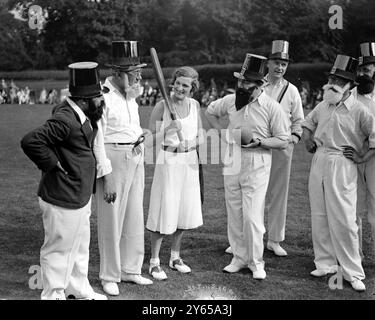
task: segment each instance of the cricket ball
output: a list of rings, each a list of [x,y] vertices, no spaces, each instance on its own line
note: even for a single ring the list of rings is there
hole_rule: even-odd
[[[241,145],[247,145],[251,143],[253,139],[253,135],[251,130],[250,129],[245,127],[241,127]]]

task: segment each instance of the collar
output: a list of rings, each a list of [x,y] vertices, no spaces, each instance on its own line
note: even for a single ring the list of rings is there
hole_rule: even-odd
[[[264,105],[266,101],[267,97],[267,96],[264,90],[261,91],[261,92],[254,101],[251,102],[250,105],[256,102],[257,102],[261,105]]]
[[[257,102],[259,104],[257,105],[263,106],[265,104],[267,97],[267,96],[263,89],[262,91],[255,100],[250,103],[246,105],[245,109],[245,113],[244,114],[245,118],[247,118],[249,114],[249,109],[253,104]]]
[[[124,95],[117,87],[112,81],[113,77],[112,76],[107,78],[106,79],[104,85],[105,86],[109,89],[109,92],[107,93],[111,93],[112,92],[117,94],[124,98],[124,99],[128,101],[134,100],[136,99],[127,99]]]
[[[264,79],[266,82],[265,86],[273,86],[278,87],[282,85],[285,85],[286,81],[283,77],[277,82],[275,84],[271,84],[270,80],[269,79],[269,74],[267,74],[264,78]]]
[[[348,98],[344,101],[341,104],[345,106],[349,111],[351,111],[355,103],[355,99],[352,93],[350,91],[350,94]]]
[[[107,78],[106,79],[104,85],[105,86],[109,89],[109,92],[117,92],[115,93],[121,94],[119,90],[117,88],[112,82],[113,77],[112,76]]]
[[[72,100],[68,97],[67,96],[66,100],[68,103],[78,115],[80,119],[81,124],[83,125],[86,120],[89,120],[80,107]]]

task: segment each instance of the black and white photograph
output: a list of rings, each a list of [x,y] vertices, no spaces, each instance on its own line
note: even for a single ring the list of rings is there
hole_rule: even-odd
[[[123,300],[136,302],[133,318],[215,316],[232,318],[247,301],[375,300],[375,0],[0,0],[0,300]]]

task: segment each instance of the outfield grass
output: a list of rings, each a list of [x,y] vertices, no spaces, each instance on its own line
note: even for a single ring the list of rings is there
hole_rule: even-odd
[[[250,270],[231,275],[222,273],[222,268],[230,262],[231,257],[223,252],[228,245],[226,233],[226,216],[223,183],[220,165],[204,165],[205,189],[205,202],[203,206],[204,225],[194,231],[186,232],[183,242],[181,255],[192,268],[191,275],[183,275],[169,269],[166,265],[169,259],[170,239],[166,238],[161,251],[161,262],[165,267],[169,280],[145,287],[123,283],[119,286],[121,295],[113,299],[158,299],[162,300],[192,298],[189,289],[207,286],[223,287],[241,299],[375,299],[375,257],[370,253],[369,226],[365,225],[365,238],[364,249],[368,254],[364,262],[364,266],[367,277],[365,281],[368,290],[364,293],[356,293],[345,281],[343,290],[331,290],[328,286],[328,278],[316,279],[308,274],[314,269],[307,188],[308,174],[311,157],[305,150],[303,145],[299,144],[295,149],[292,167],[285,246],[289,254],[286,258],[279,258],[266,251],[264,257],[266,264],[267,278],[263,281],[253,280]],[[37,201],[36,194],[40,173],[28,158],[23,154],[19,144],[21,137],[28,131],[43,123],[50,114],[52,107],[47,105],[0,105],[0,174],[1,178],[0,191],[0,299],[39,299],[41,290],[31,290],[28,286],[29,276],[28,271],[30,266],[39,264],[39,251],[44,238],[41,215]],[[94,208],[91,223],[92,237],[90,248],[90,263],[89,274],[90,282],[98,292],[102,292],[98,277],[99,267],[99,257],[97,240],[96,213]],[[146,183],[144,205],[146,219],[154,166],[146,164]],[[150,256],[149,233],[145,233],[146,252],[143,273],[146,275]],[[146,128],[151,108],[140,108],[142,126]]]

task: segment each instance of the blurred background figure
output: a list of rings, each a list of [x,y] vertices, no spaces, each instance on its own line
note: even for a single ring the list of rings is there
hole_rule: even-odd
[[[44,86],[40,93],[39,102],[41,104],[45,104],[47,100],[47,92],[45,87]]]
[[[302,103],[303,108],[304,108],[308,109],[311,101],[311,94],[310,85],[308,81],[302,81],[299,92],[301,97]]]
[[[48,94],[47,98],[48,104],[56,104],[58,102],[57,91],[56,89],[51,89]]]

